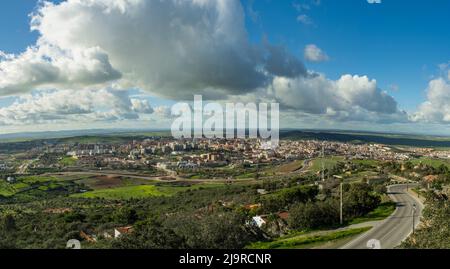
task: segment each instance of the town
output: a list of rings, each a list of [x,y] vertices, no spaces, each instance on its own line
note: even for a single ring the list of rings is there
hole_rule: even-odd
[[[30,148],[21,157],[26,162],[17,164],[13,161],[4,158],[0,164],[0,170],[16,171],[20,174],[28,170],[69,171],[75,169],[121,169],[154,167],[162,170],[193,169],[205,167],[215,167],[251,165],[260,164],[279,164],[295,160],[314,159],[323,154],[327,156],[342,156],[346,159],[371,159],[383,161],[404,161],[414,157],[450,158],[450,151],[435,151],[428,149],[413,148],[409,150],[394,150],[389,146],[378,144],[357,144],[321,141],[316,140],[298,141],[283,140],[277,148],[266,147],[266,141],[259,139],[175,139],[164,137],[150,137],[142,140],[134,140],[124,143],[63,143],[47,144]]]

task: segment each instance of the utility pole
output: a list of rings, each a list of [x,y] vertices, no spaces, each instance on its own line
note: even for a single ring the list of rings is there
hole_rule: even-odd
[[[322,143],[321,158],[321,178],[323,183],[325,181],[324,174],[325,167],[324,164],[324,146]]]
[[[340,186],[340,224],[343,225],[343,184],[341,181]]]
[[[415,216],[416,208],[416,204],[413,204],[412,211],[412,232],[413,236],[415,232]]]

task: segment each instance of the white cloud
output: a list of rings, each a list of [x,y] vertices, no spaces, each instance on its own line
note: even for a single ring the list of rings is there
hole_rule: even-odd
[[[202,0],[169,1],[121,0],[70,0],[57,4],[45,4],[33,18],[33,28],[41,34],[40,42],[49,44],[65,50],[84,49],[98,47],[107,53],[112,65],[123,74],[122,86],[136,86],[162,96],[177,99],[187,98],[191,99],[194,92],[213,97],[222,97],[230,93],[253,90],[265,83],[265,75],[257,67],[263,62],[261,50],[249,44],[245,27],[243,10],[239,1],[233,0],[206,1]]]
[[[171,112],[171,108],[168,106],[159,106],[155,108],[154,111],[155,114],[161,116],[159,117],[167,118],[171,118],[172,116]]]
[[[249,43],[245,23],[245,16],[240,1],[236,0],[207,1],[203,0],[177,0],[157,1],[135,0],[68,0],[57,4],[44,1],[32,16],[32,29],[40,34],[37,44],[22,54],[2,57],[0,69],[0,95],[8,95],[20,92],[28,92],[37,88],[80,88],[110,82],[122,78],[117,82],[120,88],[133,87],[140,88],[160,96],[175,99],[192,99],[193,94],[203,94],[205,98],[222,99],[231,94],[250,92],[267,84],[273,75],[284,75],[277,72],[285,72],[289,76],[305,70],[300,61],[283,49],[267,44],[257,46]]]
[[[297,16],[297,21],[302,23],[303,24],[308,25],[312,25],[313,23],[312,19],[307,15],[305,14],[300,14],[302,15]]]
[[[328,55],[324,52],[320,48],[313,44],[309,44],[311,45],[307,45],[304,50],[304,56],[307,61],[314,62],[320,62],[329,60],[329,59]]]
[[[148,100],[144,100],[132,98],[130,100],[132,107],[131,105],[131,110],[137,113],[152,114],[154,111]]]
[[[285,109],[291,109],[310,114],[321,115],[341,121],[349,120],[370,121],[404,121],[406,117],[405,113],[400,111],[397,106],[397,102],[385,92],[377,88],[377,84],[375,80],[370,80],[365,76],[358,76],[344,75],[339,80],[335,81],[327,79],[324,75],[318,74],[312,74],[307,77],[299,77],[294,79],[279,77],[275,78],[270,90]]]
[[[7,55],[3,52],[0,56],[0,95],[9,95],[22,92],[26,92],[36,88],[45,87],[49,88],[58,87],[66,88],[75,86],[81,87],[98,84],[121,78],[121,74],[110,65],[108,55],[98,47],[92,47],[84,50],[80,49],[73,49],[69,51],[61,50],[47,44],[42,44],[34,47],[29,47],[25,52],[19,55]]]
[[[419,121],[435,123],[450,123],[450,82],[443,78],[438,78],[430,81],[427,90],[427,100],[419,106],[418,111],[411,116],[411,120],[415,121]]]
[[[102,89],[104,90],[83,90],[77,91],[67,90],[43,91],[32,94],[25,95],[11,105],[0,109],[0,125],[23,125],[41,123],[59,123],[71,121],[82,121],[86,122],[107,121],[138,119],[141,114],[150,114],[154,112],[148,101],[129,97],[128,92],[124,91],[113,90]]]

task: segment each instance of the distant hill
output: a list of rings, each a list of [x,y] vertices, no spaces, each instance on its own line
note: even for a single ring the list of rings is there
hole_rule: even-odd
[[[406,146],[429,147],[450,147],[450,137],[441,137],[399,134],[389,134],[365,132],[337,131],[312,131],[290,130],[284,130],[280,132],[280,139],[307,140],[315,139],[317,140],[332,141],[354,143],[376,143],[389,145]]]
[[[374,132],[354,131],[320,130],[280,130],[280,139],[307,140],[319,140],[343,142],[356,143],[376,143],[389,145],[427,147],[444,148],[450,148],[450,137],[444,137],[420,135],[379,133]],[[119,129],[99,129],[95,130],[82,130],[28,133],[0,134],[0,142],[4,148],[6,143],[23,144],[24,148],[29,142],[52,143],[72,143],[76,142],[85,143],[118,143],[131,140],[129,138],[140,139],[152,136],[171,136],[170,131],[166,130],[141,130]]]
[[[94,129],[92,130],[75,130],[63,131],[41,132],[26,132],[22,133],[0,134],[0,143],[23,142],[39,140],[61,140],[63,139],[70,140],[78,138],[90,139],[93,140],[100,137],[109,138],[105,140],[109,140],[113,137],[118,137],[142,136],[157,136],[155,135],[165,136],[170,135],[169,131],[163,130],[141,130],[119,129]]]

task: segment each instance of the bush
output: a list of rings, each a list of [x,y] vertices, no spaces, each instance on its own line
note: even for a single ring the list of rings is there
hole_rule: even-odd
[[[343,207],[344,215],[346,219],[351,219],[365,215],[379,206],[381,202],[381,198],[375,193],[370,185],[363,183],[358,183],[356,184],[344,185],[344,203]]]
[[[291,205],[296,203],[300,203],[313,202],[319,192],[318,188],[315,186],[297,186],[290,188],[281,190],[273,194],[269,195],[264,198],[262,202],[264,211],[268,213],[272,213],[286,209]]]
[[[312,229],[337,225],[339,222],[339,208],[337,202],[332,200],[328,200],[323,202],[309,203],[304,204],[300,203],[293,206],[289,212],[290,213],[288,221],[289,226],[294,229],[304,230],[305,229]]]

